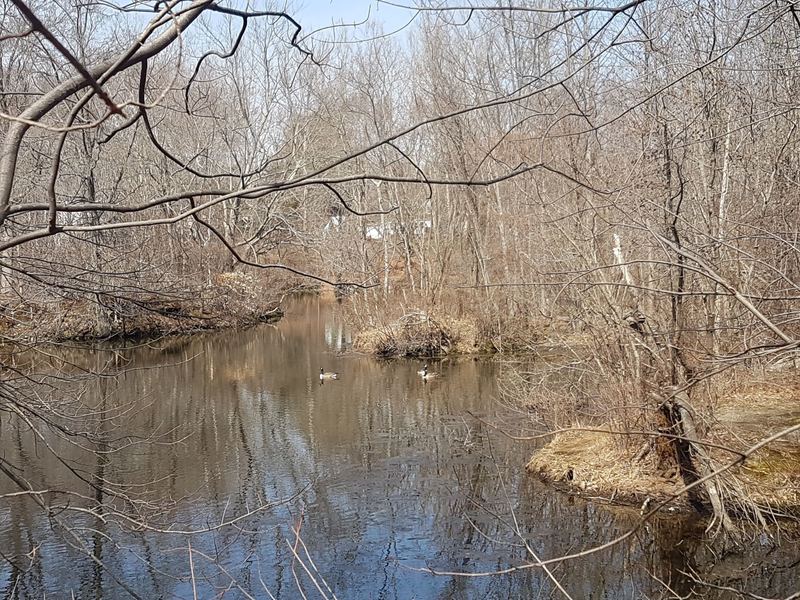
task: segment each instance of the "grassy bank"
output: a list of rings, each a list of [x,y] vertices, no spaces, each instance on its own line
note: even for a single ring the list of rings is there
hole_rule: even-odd
[[[458,354],[531,353],[545,346],[560,344],[566,336],[574,339],[575,333],[569,320],[545,318],[516,303],[513,309],[500,302],[489,302],[482,294],[465,291],[435,301],[406,293],[395,294],[387,298],[376,296],[371,293],[351,295],[342,301],[348,321],[355,333],[354,350],[382,357],[432,357]]]
[[[558,434],[549,443],[534,454],[527,466],[528,471],[571,492],[608,501],[642,504],[648,497],[653,501],[665,500],[677,494],[685,484],[675,468],[664,472],[663,452],[668,452],[666,439],[641,436],[636,434],[624,435],[605,433],[599,430],[619,431],[619,427],[594,423],[574,430]],[[714,406],[703,408],[714,417],[705,421],[703,440],[709,444],[708,452],[715,465],[722,466],[734,460],[737,452],[744,452],[759,440],[800,422],[800,374],[794,369],[777,374],[764,373],[760,376],[751,373],[749,382],[728,382],[719,388]],[[800,516],[800,435],[793,434],[756,452],[737,467],[719,476],[733,513],[745,514],[747,510],[738,511],[740,499],[746,499],[767,514]],[[684,493],[669,505],[682,508],[689,504]]]
[[[408,357],[432,357],[456,354],[488,353],[495,350],[481,333],[480,327],[474,320],[432,316],[424,312],[419,311],[406,314],[391,322],[362,329],[354,338],[354,350],[383,357],[403,356]]]
[[[98,294],[72,297],[38,298],[31,300],[9,297],[3,299],[0,320],[0,335],[5,342],[82,341],[143,338],[208,330],[249,326],[261,322],[278,321],[282,315],[279,305],[282,296],[252,275],[240,273],[226,273],[185,293],[141,293],[124,295]]]
[[[640,456],[641,450],[620,436],[599,431],[571,431],[556,435],[551,442],[534,454],[526,467],[528,471],[537,474],[541,479],[573,492],[606,501],[630,504],[641,504],[649,497],[653,500],[665,500],[675,495],[682,485],[677,471],[661,471],[655,454],[649,452],[644,456]],[[672,506],[686,508],[686,497],[674,501]],[[598,430],[611,429],[605,426],[597,426]]]

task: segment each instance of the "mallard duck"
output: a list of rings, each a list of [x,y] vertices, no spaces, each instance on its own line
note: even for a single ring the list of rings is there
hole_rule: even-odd
[[[323,368],[320,368],[320,372],[319,376],[320,380],[338,379],[339,375],[337,372],[325,372]]]

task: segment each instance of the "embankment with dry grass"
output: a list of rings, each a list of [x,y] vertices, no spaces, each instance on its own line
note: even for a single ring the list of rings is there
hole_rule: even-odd
[[[509,311],[502,303],[488,302],[479,295],[465,293],[446,299],[440,299],[436,302],[406,294],[398,294],[387,299],[357,293],[343,300],[344,311],[350,325],[355,332],[354,350],[382,357],[431,357],[458,354],[530,353],[544,346],[561,345],[566,337],[574,341],[579,333],[568,319],[549,319],[521,306]]]
[[[402,356],[409,357],[432,357],[453,354],[487,353],[492,351],[492,347],[482,335],[479,326],[473,319],[436,318],[423,312],[412,312],[388,323],[363,329],[355,337],[353,347],[357,351],[384,357]]]
[[[23,300],[18,298],[3,299],[0,317],[0,334],[6,342],[35,342],[76,340],[85,341],[118,338],[142,338],[207,330],[249,326],[261,322],[272,322],[281,318],[280,301],[282,295],[253,275],[241,273],[226,273],[189,291],[180,293],[144,293],[121,295],[101,294]]]
[[[578,493],[610,502],[641,504],[649,497],[653,500],[666,500],[676,495],[683,484],[676,469],[664,470],[654,452],[643,452],[632,442],[637,441],[647,445],[650,440],[638,440],[600,431],[608,426],[598,426],[596,431],[570,431],[558,434],[545,446],[536,452],[525,468],[546,481]],[[679,498],[671,506],[686,508],[686,498]]]
[[[595,423],[555,435],[551,441],[535,453],[527,465],[528,471],[571,492],[608,501],[642,504],[647,498],[658,502],[679,495],[669,505],[678,508],[688,507],[689,499],[680,491],[686,483],[676,469],[664,468],[672,462],[663,458],[669,451],[667,438],[647,437],[634,433],[622,436],[617,424]],[[742,374],[719,385],[713,406],[698,407],[697,414],[704,415],[702,436],[714,465],[721,466],[729,463],[760,440],[800,422],[800,371],[792,368],[778,373],[748,373],[749,380],[743,381]],[[763,516],[800,516],[800,435],[795,432],[748,456],[741,465],[720,475],[720,487],[731,513],[753,518],[753,506]]]

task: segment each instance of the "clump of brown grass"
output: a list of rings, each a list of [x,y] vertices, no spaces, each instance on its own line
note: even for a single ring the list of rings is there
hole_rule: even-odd
[[[738,473],[736,477],[750,500],[763,507],[800,516],[800,446],[788,444],[778,444],[772,447],[763,449],[749,458]]]
[[[525,468],[546,481],[554,482],[587,494],[608,500],[630,503],[641,503],[648,497],[656,501],[664,500],[678,492],[682,484],[676,472],[666,473],[661,472],[656,453],[640,451],[652,440],[643,440],[638,450],[631,440],[612,434],[593,431],[570,431],[556,434],[551,442],[536,452]],[[685,499],[679,499],[674,502],[675,506],[685,504]],[[596,429],[607,429],[601,426]]]
[[[673,462],[666,453],[670,442],[665,438],[644,439],[635,435],[619,435],[590,431],[571,431],[557,434],[551,442],[536,453],[527,466],[528,471],[536,473],[542,478],[592,495],[638,503],[648,496],[656,501],[677,493],[683,484],[676,470],[664,472]],[[712,443],[705,448],[716,467],[726,465],[762,439],[800,422],[800,383],[795,374],[760,376],[755,371],[743,369],[696,398],[695,412],[703,415],[702,440]],[[770,512],[800,516],[800,436],[795,433],[771,444],[746,459],[741,467],[720,474],[719,483],[727,508],[739,517],[763,522]],[[612,422],[608,425],[593,425],[593,429],[624,430],[624,424]]]
[[[388,324],[364,329],[355,337],[354,344],[355,350],[386,357],[395,356],[420,357],[429,357],[446,355],[452,353],[473,353],[480,350],[477,324],[467,319],[450,319],[438,320],[422,312],[411,312]]]
[[[342,299],[343,311],[350,326],[356,331],[355,350],[385,356],[436,356],[448,354],[503,353],[531,353],[544,339],[544,331],[552,325],[549,321],[538,317],[520,303],[488,298],[486,294],[463,289],[456,293],[445,293],[434,297],[402,290],[385,296],[368,292],[352,294]]]

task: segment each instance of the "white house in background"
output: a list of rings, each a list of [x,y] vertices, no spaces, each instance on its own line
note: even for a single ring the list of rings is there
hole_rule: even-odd
[[[400,231],[398,224],[394,221],[381,224],[368,225],[364,230],[364,239],[376,241],[392,237]],[[427,219],[415,221],[412,225],[412,233],[416,236],[423,236],[426,232],[432,228],[432,220]],[[340,215],[335,215],[330,217],[328,221],[323,228],[323,234],[326,235],[339,228],[343,223],[344,217]]]
[[[377,224],[366,227],[364,231],[364,238],[368,240],[381,240],[385,237],[392,237],[396,232],[395,224],[390,222],[391,223]]]
[[[326,224],[323,229],[323,233],[328,233],[333,229],[337,229],[341,224],[344,217],[335,215],[330,217],[329,221]]]
[[[391,237],[398,233],[398,225],[394,222],[371,225],[366,228],[364,234],[364,238],[368,240],[381,240],[385,237]],[[413,223],[413,234],[417,236],[423,236],[432,226],[432,220],[420,220]]]
[[[428,219],[419,221],[415,224],[414,231],[414,235],[424,235],[426,231],[432,228],[432,220]]]

